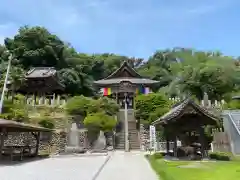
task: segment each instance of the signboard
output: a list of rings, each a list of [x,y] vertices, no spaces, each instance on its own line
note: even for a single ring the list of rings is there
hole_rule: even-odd
[[[149,130],[150,136],[150,149],[152,149],[156,150],[157,141],[156,140],[156,131],[155,126],[152,126],[151,124],[150,128],[150,132]]]

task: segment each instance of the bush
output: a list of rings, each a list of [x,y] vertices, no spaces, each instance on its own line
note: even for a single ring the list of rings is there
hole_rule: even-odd
[[[209,155],[210,159],[224,161],[230,161],[231,160],[231,156],[233,156],[229,153],[223,152],[213,152],[215,153],[210,153]]]
[[[89,98],[82,96],[75,96],[68,101],[66,105],[66,110],[68,114],[73,115],[81,115],[85,116],[88,114],[92,114],[104,111],[107,114],[111,116],[115,115],[118,111],[119,109],[119,105],[113,100],[109,98],[105,97],[100,98],[97,100]]]
[[[238,100],[231,100],[231,101],[225,104],[224,105],[224,109],[235,110],[240,109],[240,101]]]
[[[91,104],[91,99],[83,96],[75,96],[68,100],[68,101],[66,105],[66,112],[71,115],[86,115],[86,113],[89,108],[90,102]]]
[[[89,129],[100,130],[106,132],[112,131],[112,130],[116,125],[117,121],[113,117],[106,114],[102,112],[98,113],[90,114],[84,119],[84,125]]]
[[[162,159],[163,158],[163,154],[159,152],[154,153],[152,156],[154,159]]]
[[[40,121],[38,123],[40,126],[51,129],[54,129],[55,125],[56,124],[52,121],[54,120],[49,117],[42,117]]]
[[[23,97],[17,95],[13,103],[11,100],[4,100],[3,108],[3,112],[0,116],[1,118],[10,120],[14,120],[20,122],[25,122],[29,120],[28,116],[28,112],[25,104],[21,98]]]

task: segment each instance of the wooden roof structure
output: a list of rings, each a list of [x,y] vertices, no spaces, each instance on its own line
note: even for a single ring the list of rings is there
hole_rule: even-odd
[[[60,83],[58,78],[56,69],[53,67],[34,67],[27,72],[25,76],[26,81],[25,82],[18,90],[20,93],[37,92],[41,92],[50,93],[55,91],[59,91],[60,92],[64,90],[64,85]]]
[[[218,124],[219,119],[220,118],[216,116],[211,112],[202,106],[199,105],[194,102],[191,98],[187,98],[181,102],[177,103],[170,111],[162,116],[151,124],[156,125],[166,125],[176,123],[181,120],[185,117],[187,116],[191,116],[194,117],[194,115],[197,115],[200,119],[201,120],[202,118],[202,122],[198,122],[199,124],[210,125],[214,125]],[[191,123],[191,120],[190,118],[189,123]],[[193,118],[195,120],[192,120],[192,121],[197,120]]]
[[[4,128],[6,132],[51,132],[55,130],[51,129],[50,129],[34,125],[22,123],[10,120],[2,119],[0,119],[0,130],[2,131]]]
[[[231,98],[234,100],[240,100],[240,96],[235,96]]]
[[[159,82],[154,80],[148,79],[147,79],[143,77],[139,74],[131,67],[127,61],[124,61],[122,65],[115,71],[107,77],[101,80],[95,81],[94,83],[99,86],[103,86],[115,84],[119,84],[119,83],[128,81],[129,82],[133,84],[149,85],[159,83]]]

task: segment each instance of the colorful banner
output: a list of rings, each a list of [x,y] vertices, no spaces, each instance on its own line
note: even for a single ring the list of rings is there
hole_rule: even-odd
[[[150,88],[148,87],[140,87],[136,89],[136,94],[149,94],[150,92]]]
[[[112,91],[111,93],[111,88],[102,88],[101,90],[104,96],[106,96],[111,95]]]

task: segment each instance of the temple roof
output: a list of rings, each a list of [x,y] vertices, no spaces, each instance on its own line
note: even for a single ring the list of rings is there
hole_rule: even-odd
[[[57,70],[56,72],[55,68],[51,67],[35,67],[31,69],[26,73],[26,78],[43,78],[50,77],[56,75]]]
[[[152,123],[153,125],[162,124],[167,124],[172,121],[178,119],[180,119],[183,115],[187,113],[186,110],[189,109],[187,110],[191,109],[191,110],[196,112],[212,120],[216,123],[218,122],[219,118],[216,116],[211,112],[204,107],[197,104],[191,99],[189,98],[186,99],[181,102],[177,104],[179,105],[174,106],[170,111],[162,116],[158,119]]]
[[[128,81],[134,84],[148,84],[146,85],[155,84],[159,82],[154,80],[148,79],[147,79],[143,77],[139,74],[131,67],[127,61],[123,61],[125,62],[115,71],[107,77],[101,80],[96,81],[93,83],[100,85],[118,84],[122,82],[123,81]]]
[[[46,92],[59,91],[57,90],[63,91],[65,87],[59,80],[58,78],[56,69],[53,67],[33,67],[35,68],[31,68],[25,75],[26,82],[24,83],[23,84],[17,91],[22,93],[27,92]]]
[[[123,61],[125,62],[119,67],[121,68],[119,68],[107,77],[104,79],[109,79],[123,77],[125,76],[133,78],[142,78],[142,76],[135,71],[129,64],[127,61]]]

